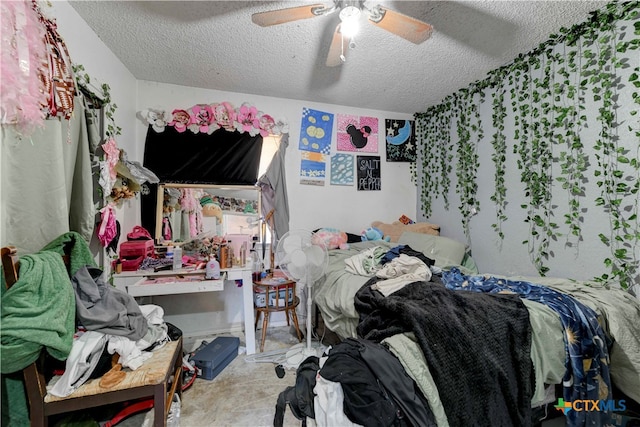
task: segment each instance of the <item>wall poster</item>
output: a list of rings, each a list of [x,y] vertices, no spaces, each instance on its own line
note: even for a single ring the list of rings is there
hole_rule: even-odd
[[[416,162],[415,128],[415,122],[412,120],[395,120],[385,119],[386,139],[386,160],[389,162]]]
[[[302,184],[323,186],[325,184],[326,168],[326,159],[330,152],[333,127],[333,114],[307,108],[303,108],[302,115],[299,148],[301,155],[301,168],[300,172],[301,178],[300,183]]]
[[[354,156],[350,154],[337,153],[331,157],[330,176],[330,185],[338,185],[351,186],[354,182],[354,168],[353,164],[354,160]]]
[[[378,119],[374,117],[359,116],[338,114],[337,123],[337,151],[357,152],[378,153]]]
[[[324,186],[326,173],[326,155],[320,153],[309,151],[300,151],[301,155],[301,171],[300,173],[301,177],[300,184]]]
[[[364,191],[372,191],[381,190],[381,165],[380,156],[357,156],[356,164],[357,170],[357,189]]]
[[[303,108],[301,125],[301,129],[299,145],[299,150],[322,153],[328,155],[330,151],[333,127],[333,114],[307,108]]]

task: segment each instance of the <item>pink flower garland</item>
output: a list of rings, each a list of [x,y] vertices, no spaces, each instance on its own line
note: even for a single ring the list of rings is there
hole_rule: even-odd
[[[149,109],[142,112],[143,116],[147,115],[149,117],[142,117],[149,123],[153,123],[153,129],[157,132],[163,132],[165,126],[171,126],[181,133],[188,129],[194,133],[205,133],[210,134],[219,129],[224,129],[228,131],[237,131],[243,133],[248,133],[252,136],[260,135],[264,137],[272,134],[277,135],[285,132],[286,124],[281,121],[277,122],[273,117],[258,111],[256,107],[244,102],[241,107],[236,110],[230,102],[209,104],[198,104],[188,109],[174,109],[167,122],[163,121],[164,112],[156,109]]]
[[[168,124],[169,126],[173,126],[176,130],[181,133],[185,131],[191,121],[191,116],[187,111],[179,109],[175,109],[172,113],[172,120]]]

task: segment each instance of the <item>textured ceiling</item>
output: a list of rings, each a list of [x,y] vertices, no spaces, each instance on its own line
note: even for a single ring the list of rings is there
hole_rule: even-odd
[[[434,25],[433,37],[421,44],[416,45],[372,25],[363,18],[355,49],[348,51],[346,62],[338,67],[326,67],[325,62],[332,35],[339,17],[337,13],[264,28],[251,23],[252,13],[312,3],[331,4],[331,1],[251,1],[70,1],[70,3],[137,79],[274,97],[285,98],[412,114],[423,111],[457,90],[485,77],[487,72],[509,62],[519,54],[530,51],[562,27],[569,27],[588,18],[589,12],[605,5],[605,1],[575,1],[381,1],[365,2],[371,5],[379,4]]]

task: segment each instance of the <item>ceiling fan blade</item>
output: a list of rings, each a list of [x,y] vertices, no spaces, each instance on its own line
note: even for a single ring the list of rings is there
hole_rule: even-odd
[[[377,5],[371,12],[369,18],[370,22],[383,29],[399,36],[415,44],[419,44],[429,39],[432,33],[433,29],[431,25],[419,20],[392,10]]]
[[[341,31],[340,30],[341,24],[339,23],[336,28],[333,34],[332,40],[327,57],[326,66],[331,67],[335,67],[340,65],[344,62],[342,58],[346,57],[346,50],[343,50],[342,42],[343,43]]]
[[[319,16],[318,11],[325,9],[324,4],[312,4],[314,5],[309,5],[287,8],[265,12],[255,13],[251,16],[254,23],[263,27],[275,25]]]

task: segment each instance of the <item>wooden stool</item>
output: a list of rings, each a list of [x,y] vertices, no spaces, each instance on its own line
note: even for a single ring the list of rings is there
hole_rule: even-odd
[[[295,327],[299,341],[302,342],[302,335],[299,327],[296,309],[300,301],[296,294],[296,282],[290,280],[278,278],[265,278],[258,282],[254,282],[254,304],[256,312],[255,327],[256,330],[261,314],[263,315],[263,321],[261,339],[260,352],[264,351],[264,346],[270,313],[275,312],[285,312],[287,321],[287,326],[290,326],[290,315]]]

